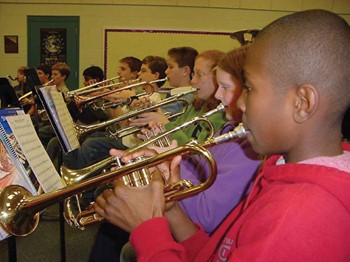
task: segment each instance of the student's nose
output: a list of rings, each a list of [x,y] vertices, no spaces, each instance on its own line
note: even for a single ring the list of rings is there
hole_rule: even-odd
[[[241,93],[237,101],[237,103],[236,103],[238,108],[243,112],[245,112],[246,106],[246,92],[245,91],[241,92]]]
[[[223,98],[220,86],[215,93],[215,98],[221,101],[222,101],[222,96]]]
[[[191,82],[192,85],[196,85],[198,83],[197,78],[196,76],[193,76],[190,82]]]

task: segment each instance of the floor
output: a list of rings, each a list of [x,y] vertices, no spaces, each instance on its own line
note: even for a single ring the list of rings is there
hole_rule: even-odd
[[[37,228],[33,233],[25,237],[15,237],[17,261],[12,259],[15,257],[8,255],[9,247],[9,241],[6,239],[0,242],[0,262],[7,262],[58,262],[64,261],[71,262],[88,262],[91,249],[95,241],[95,237],[99,226],[98,224],[91,225],[85,229],[85,231],[70,227],[66,222],[64,222],[65,246],[65,260],[62,258],[60,246],[61,242],[60,233],[60,222],[56,220],[51,220],[41,219]],[[58,204],[48,208],[48,211],[58,213]]]

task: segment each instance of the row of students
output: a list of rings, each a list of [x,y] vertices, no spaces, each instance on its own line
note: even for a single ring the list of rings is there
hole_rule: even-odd
[[[240,138],[208,148],[218,165],[218,176],[215,182],[209,189],[190,198],[179,201],[178,208],[182,210],[195,222],[201,224],[207,233],[211,234],[231,210],[244,198],[250,187],[252,179],[256,173],[261,161],[259,156],[252,150],[247,138]],[[201,90],[197,98],[214,97],[223,104],[225,108],[226,123],[216,132],[215,136],[221,135],[233,130],[241,121],[242,112],[235,105],[242,90],[243,83],[242,74],[242,68],[247,48],[243,47],[224,54],[215,50],[204,51],[196,57],[194,68],[196,73],[201,73],[203,77],[195,76],[192,80]],[[123,242],[121,237],[125,234],[120,230],[104,224],[103,229],[108,226],[110,230],[108,234],[109,238],[98,235],[98,242],[92,252],[92,257],[102,257],[106,261],[116,261],[119,255],[120,246]],[[185,156],[180,162],[180,178],[190,180],[194,185],[198,185],[209,177],[209,168],[205,160],[198,156]],[[129,244],[122,249],[122,260],[137,261]],[[170,149],[187,140],[173,140],[172,146],[165,148],[151,146],[158,154]],[[114,155],[123,156],[124,151],[113,151]],[[115,242],[109,240],[114,229]],[[201,133],[201,140],[203,143],[204,137]],[[193,119],[190,115],[186,120]]]
[[[161,79],[167,76],[170,85],[175,89],[185,86],[188,90],[190,86],[191,74],[194,64],[194,60],[198,53],[195,49],[188,47],[181,47],[179,48],[173,48],[169,50],[169,56],[166,62],[164,58],[152,56],[149,56],[144,59],[141,67],[136,75],[131,71],[134,66],[126,63],[135,63],[135,61],[129,58],[121,61],[121,68],[126,72],[130,72],[128,76],[136,76],[144,80],[148,81],[157,79]],[[127,147],[122,140],[108,137],[105,132],[96,132],[85,139],[80,148],[70,153],[63,156],[63,164],[70,168],[79,169],[88,166],[108,157],[110,149],[116,147],[122,149],[126,149]],[[174,105],[165,106],[164,110],[175,112],[182,109],[176,104]],[[191,102],[193,98],[193,94],[186,98]],[[164,83],[160,82],[158,88]],[[128,80],[132,79],[127,79],[123,75],[123,79]],[[153,62],[149,61],[152,57]]]
[[[170,84],[184,84],[188,82],[184,80],[187,79],[191,82],[183,87],[174,88],[174,90],[179,89],[185,91],[193,87],[198,88],[193,99],[192,95],[189,97],[190,103],[188,110],[181,116],[176,119],[175,122],[171,122],[165,117],[167,125],[164,127],[168,130],[192,119],[196,116],[200,116],[206,112],[216,107],[220,101],[214,97],[218,87],[215,77],[214,69],[224,53],[217,50],[207,50],[197,55],[194,49],[189,47],[181,47],[169,49],[168,66],[165,72],[169,80]],[[112,260],[119,256],[118,251],[123,241],[124,232],[114,228],[107,224],[102,224],[91,257],[99,260],[103,256],[108,260]],[[180,145],[187,142],[191,139],[196,139],[202,141],[209,135],[209,130],[206,124],[199,123],[188,127],[173,134],[172,137],[176,139]],[[213,123],[214,131],[218,131],[225,123],[225,113],[223,112],[211,116],[209,120]],[[112,245],[109,243],[110,235],[114,235],[115,239],[120,239],[113,250],[106,248]],[[88,150],[85,147],[85,152],[91,154],[91,158],[96,157],[96,151],[101,152],[101,145],[95,147],[94,150]],[[145,113],[138,116],[142,118],[146,115],[159,113]],[[139,77],[143,75],[142,68]],[[145,122],[142,126],[150,123]],[[108,152],[112,147],[107,148]],[[198,76],[199,72],[202,75]],[[158,112],[162,112],[160,109]]]

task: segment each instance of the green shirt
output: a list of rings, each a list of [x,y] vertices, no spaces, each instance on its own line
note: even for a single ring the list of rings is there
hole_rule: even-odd
[[[199,121],[186,127],[171,134],[171,139],[177,140],[179,145],[183,145],[189,142],[193,139],[197,140],[200,143],[204,142],[210,134],[210,129],[207,123],[203,121]],[[166,132],[186,122],[191,120],[195,117],[199,117],[203,116],[206,112],[202,107],[199,111],[194,109],[193,105],[190,105],[185,113],[179,116],[175,121],[167,123],[165,126]],[[208,117],[208,119],[212,124],[214,128],[214,133],[221,129],[227,120],[225,117],[225,112],[218,112]]]

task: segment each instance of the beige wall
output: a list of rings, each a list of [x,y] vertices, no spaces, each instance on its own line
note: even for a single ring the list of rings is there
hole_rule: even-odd
[[[27,61],[27,27],[26,23],[28,15],[67,16],[80,16],[80,73],[85,68],[91,65],[104,66],[103,33],[105,28],[134,29],[183,30],[222,32],[231,32],[242,29],[253,28],[261,28],[273,20],[290,12],[314,8],[320,8],[330,10],[339,14],[350,23],[350,0],[191,0],[95,0],[63,0],[59,1],[47,0],[24,0],[20,1],[10,0],[0,0],[0,76],[15,75],[19,65],[25,65]],[[19,54],[4,54],[4,35],[19,35]],[[133,50],[125,50],[125,55],[132,55]]]

